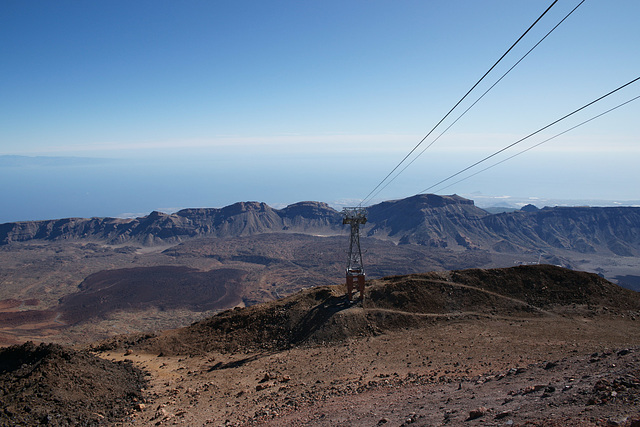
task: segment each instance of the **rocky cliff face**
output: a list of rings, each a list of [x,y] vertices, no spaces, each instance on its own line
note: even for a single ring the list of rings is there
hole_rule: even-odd
[[[564,249],[583,253],[608,252],[622,256],[637,256],[640,252],[640,208],[624,207],[556,207],[526,212],[520,211],[504,214],[491,215],[483,218],[478,225],[487,234],[493,234],[501,239],[494,246],[499,249],[501,243],[507,242],[512,245],[527,247]]]
[[[428,194],[378,204],[368,208],[368,222],[363,228],[364,235],[403,244],[418,244],[431,247],[458,250],[487,249],[502,252],[560,249],[583,253],[603,253],[624,256],[640,256],[640,208],[621,207],[603,208],[578,207],[574,208],[547,208],[492,215],[474,205],[473,201],[457,196],[440,196]],[[57,220],[9,223],[0,225],[0,244],[33,240],[66,240],[89,239],[113,243],[135,242],[147,245],[178,242],[197,237],[233,237],[278,232],[292,232],[310,234],[338,234],[345,231],[340,213],[324,203],[307,201],[294,204],[278,210],[259,202],[241,202],[222,208],[185,209],[171,215],[153,211],[149,216],[132,219],[100,218],[82,219],[76,218]]]
[[[369,208],[369,222],[364,228],[368,236],[393,239],[399,243],[413,243],[438,248],[461,249],[489,249],[499,252],[518,252],[534,250],[565,250],[582,253],[599,253],[623,256],[640,256],[640,208],[624,207],[560,207],[539,209],[529,209],[492,215],[474,205],[472,201],[456,196],[417,195],[406,199],[382,203]]]
[[[384,237],[392,239],[404,244],[411,243],[440,248],[452,247],[474,248],[479,244],[477,223],[490,214],[474,205],[473,201],[456,195],[448,196],[441,196],[428,194],[413,196],[405,199],[380,203],[369,208],[369,226],[365,228],[367,235],[380,238]]]

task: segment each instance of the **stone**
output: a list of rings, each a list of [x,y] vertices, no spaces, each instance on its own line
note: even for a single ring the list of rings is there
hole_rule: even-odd
[[[479,407],[474,409],[469,412],[469,418],[467,419],[471,420],[476,419],[482,417],[487,414],[488,410],[486,407]]]

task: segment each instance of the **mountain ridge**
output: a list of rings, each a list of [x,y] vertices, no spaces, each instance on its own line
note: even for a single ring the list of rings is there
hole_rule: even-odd
[[[132,241],[147,245],[179,242],[193,237],[204,236],[218,237],[241,236],[277,231],[312,232],[317,229],[324,231],[332,230],[337,234],[341,226],[339,213],[322,202],[299,202],[288,206],[280,210],[275,209],[262,202],[238,202],[222,208],[194,208],[184,209],[172,214],[155,211],[146,216],[131,219],[113,218],[71,218],[52,220],[28,221],[0,224],[0,244],[33,240],[58,240],[89,239],[102,240],[113,245]]]
[[[417,244],[429,247],[453,250],[475,250],[479,249],[513,253],[550,250],[566,250],[582,253],[601,253],[619,256],[640,256],[640,207],[548,207],[540,209],[491,214],[474,205],[473,201],[456,195],[444,196],[425,194],[398,200],[382,202],[368,208],[368,223],[362,227],[363,236],[392,241],[398,244]],[[336,235],[345,232],[340,213],[323,202],[306,201],[293,204],[281,209],[275,209],[262,202],[240,202],[221,208],[191,208],[168,214],[155,211],[146,216],[132,219],[108,218],[75,218],[41,221],[30,221],[0,224],[0,245],[33,240],[96,240],[111,244],[137,243],[148,246],[177,243],[199,237],[235,237],[269,233],[297,233],[317,235]]]

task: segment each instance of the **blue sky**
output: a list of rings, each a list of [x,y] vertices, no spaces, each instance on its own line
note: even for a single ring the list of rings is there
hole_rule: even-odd
[[[276,206],[311,199],[338,204],[361,200],[372,190],[552,2],[546,1],[325,1],[27,1],[6,0],[0,6],[0,156],[76,157],[73,162],[0,162],[0,222],[74,216],[110,216],[184,207],[221,206],[241,200],[260,200]],[[588,0],[480,102],[376,198],[387,199],[410,196],[640,75],[639,30],[640,2]],[[639,100],[482,174],[445,189],[444,193],[499,195],[573,199],[638,200],[640,140]],[[580,1],[560,0],[462,107],[468,106]],[[519,146],[523,149],[640,94],[639,82]]]

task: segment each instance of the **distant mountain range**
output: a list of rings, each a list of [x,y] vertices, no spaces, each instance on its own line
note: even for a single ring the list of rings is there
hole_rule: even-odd
[[[475,206],[473,201],[456,195],[444,196],[426,194],[377,204],[368,208],[368,222],[363,228],[364,236],[393,241],[399,244],[417,244],[431,247],[458,250],[482,249],[508,253],[556,249],[585,253],[598,253],[623,256],[640,256],[640,207],[560,207],[537,209],[530,207],[512,212],[492,214]],[[156,212],[135,219],[107,218],[74,218],[55,220],[19,222],[0,224],[0,244],[38,240],[81,240],[100,241],[111,244],[136,243],[146,245],[153,245],[179,242],[198,237],[229,237],[246,236],[264,233],[297,233],[319,235],[334,235],[345,231],[340,213],[324,202],[298,202],[281,209],[275,209],[264,203],[252,202],[241,202],[222,208],[185,209],[172,214]]]
[[[0,244],[6,244],[12,242],[35,240],[62,240],[83,239],[98,240],[113,244],[133,242],[149,245],[178,242],[197,237],[234,237],[276,232],[295,232],[307,234],[338,233],[342,227],[341,214],[324,203],[316,202],[300,202],[279,210],[272,208],[265,203],[251,202],[239,202],[223,208],[183,209],[171,215],[155,211],[146,216],[131,219],[113,218],[76,218],[8,223],[0,225]]]

